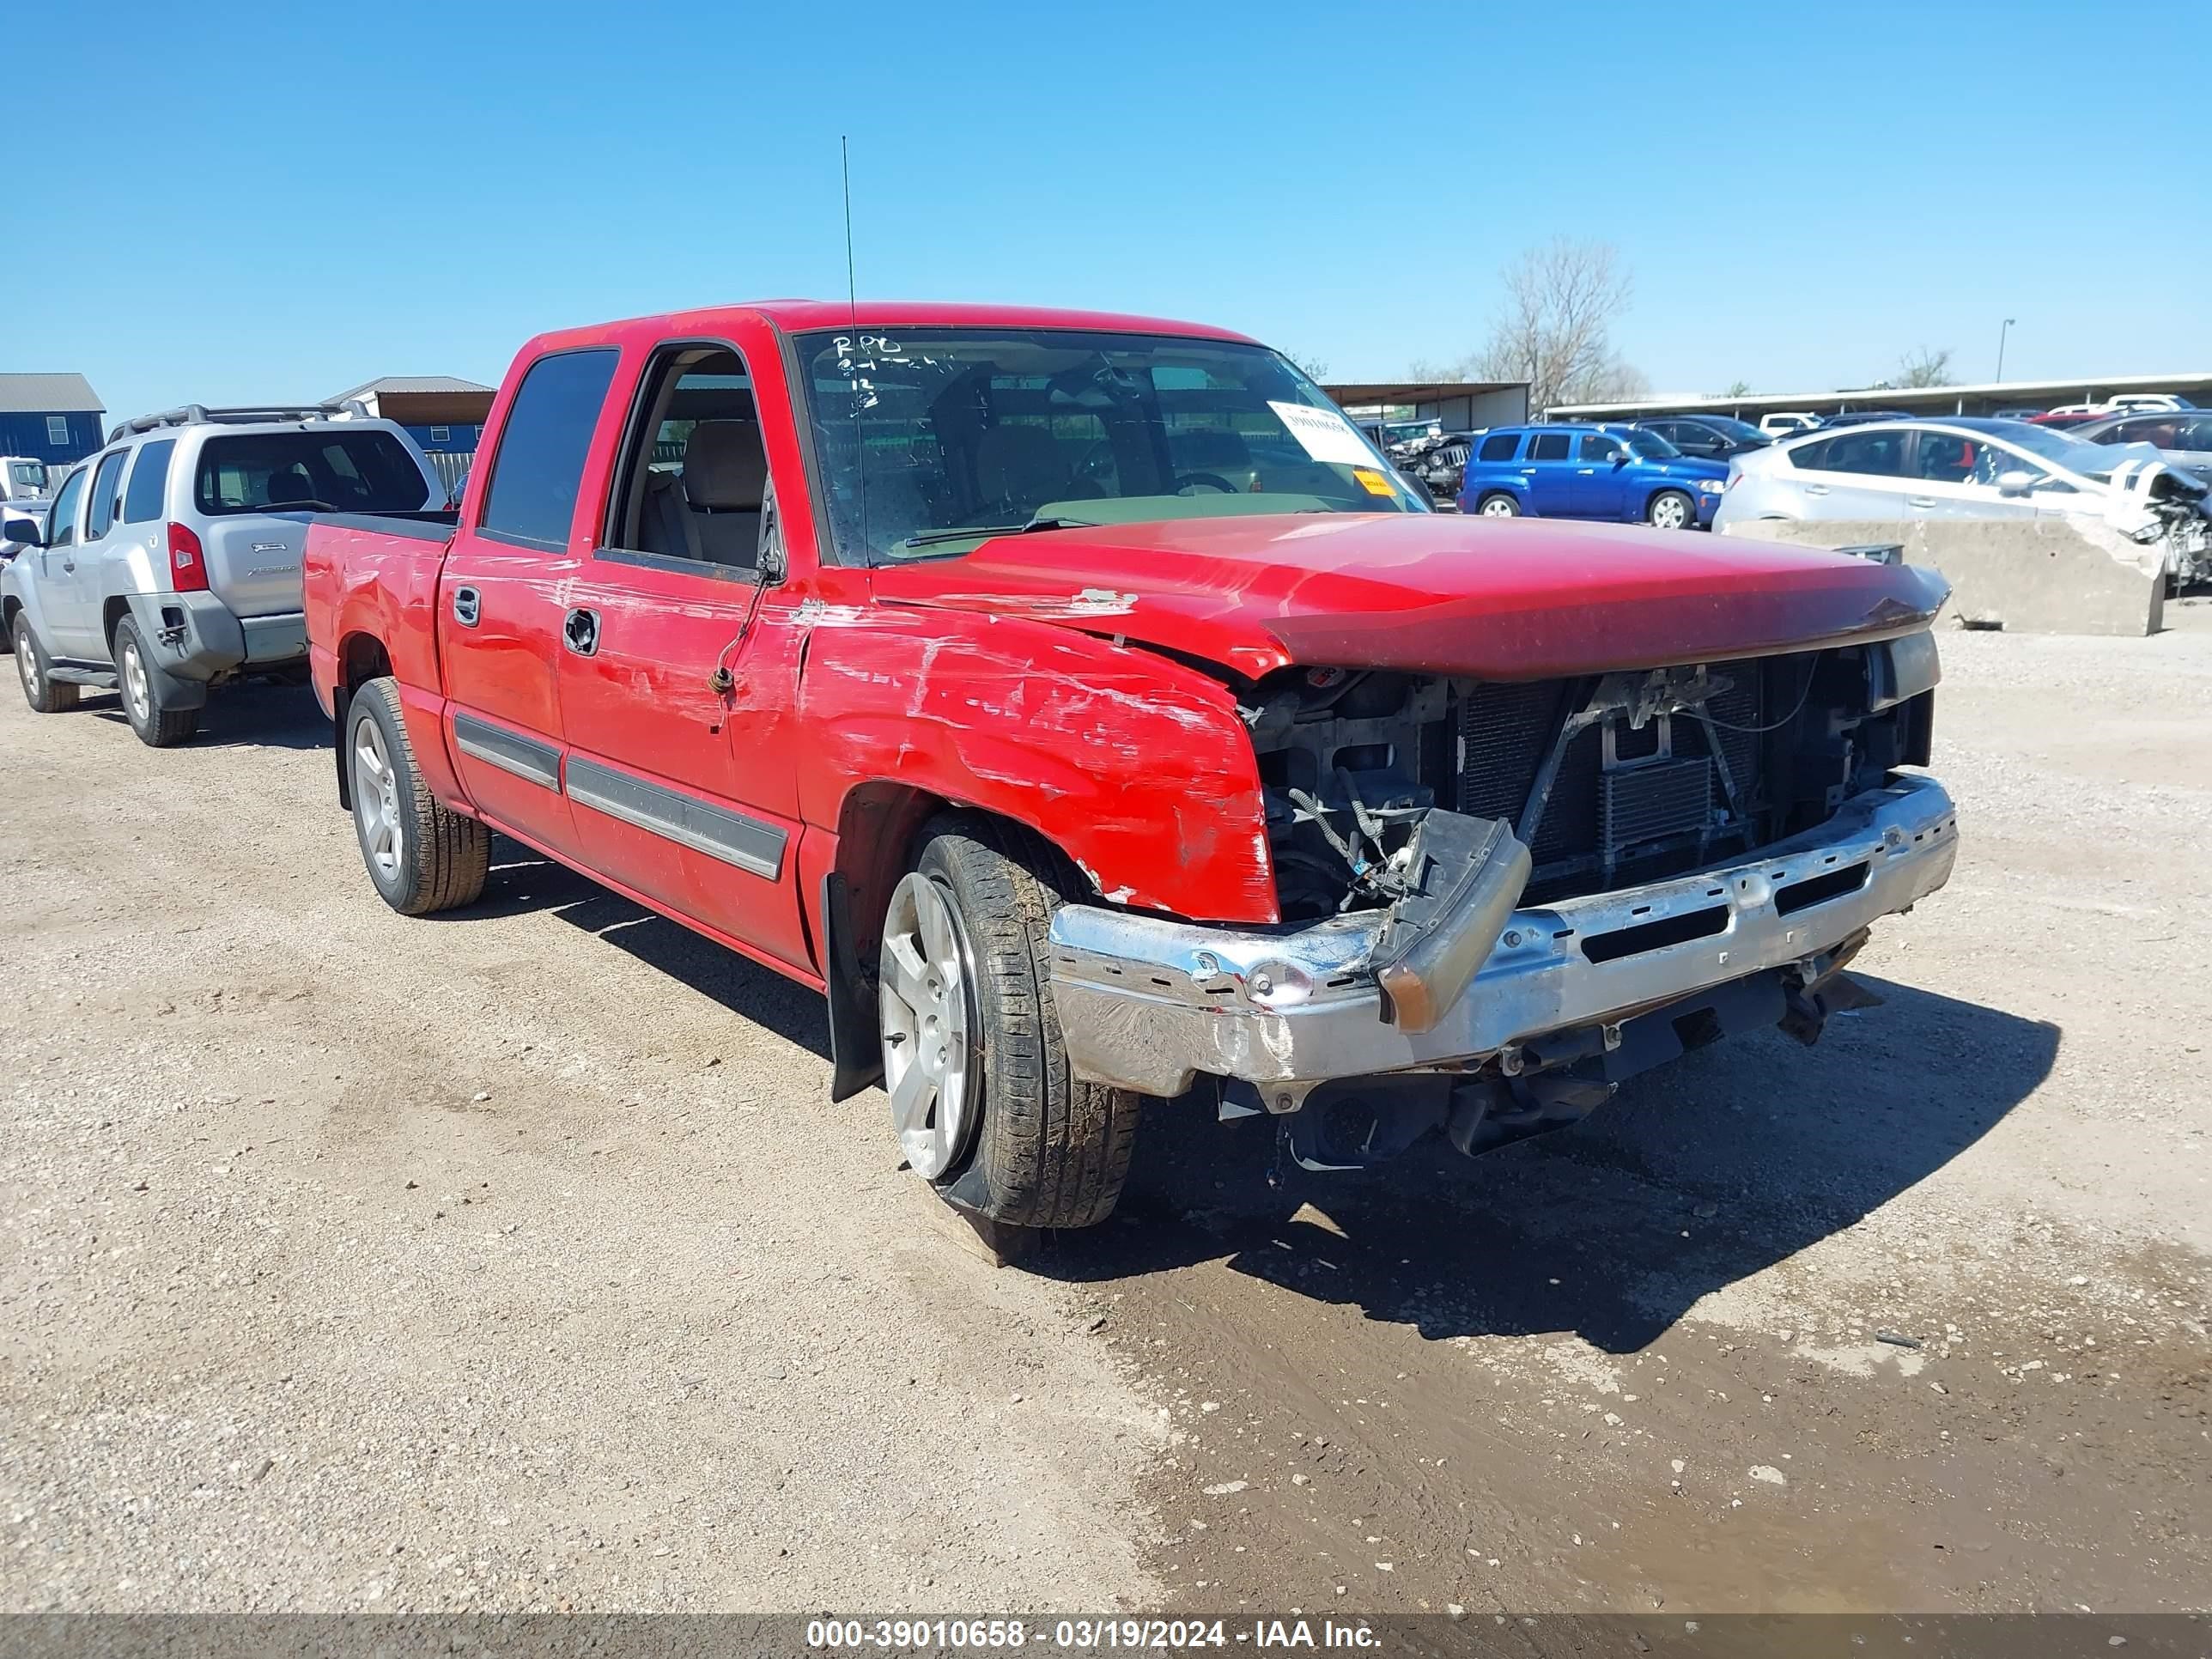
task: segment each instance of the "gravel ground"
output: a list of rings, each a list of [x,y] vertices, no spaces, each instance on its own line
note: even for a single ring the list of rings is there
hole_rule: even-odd
[[[249,690],[221,699],[195,746],[144,751],[106,697],[62,717],[0,705],[0,842],[15,991],[0,1019],[0,1608],[1354,1609],[2203,1608],[2212,1581],[2206,1257],[2212,1249],[2212,1107],[2197,1002],[2211,946],[2212,607],[2184,605],[2148,641],[1947,634],[1937,767],[1961,802],[1962,864],[1948,889],[1878,933],[1860,976],[1887,999],[1803,1051],[1777,1035],[1724,1043],[1637,1085],[1581,1128],[1476,1162],[1414,1158],[1389,1187],[1326,1186],[1275,1222],[1134,1215],[999,1271],[896,1166],[878,1095],[830,1108],[817,1001],[574,877],[503,845],[484,903],[446,920],[405,921],[375,902],[331,789],[325,728],[301,693]]]

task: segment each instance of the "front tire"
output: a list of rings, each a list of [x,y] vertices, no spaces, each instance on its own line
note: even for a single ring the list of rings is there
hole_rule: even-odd
[[[887,912],[880,957],[879,1024],[894,1126],[910,1165],[953,1204],[1003,1226],[1080,1228],[1105,1220],[1121,1196],[1137,1130],[1139,1096],[1077,1079],[1070,1069],[1049,989],[1048,924],[1074,883],[1062,857],[1032,835],[980,815],[951,814],[933,821],[915,867],[897,884]]]
[[[490,834],[482,823],[452,811],[435,802],[422,776],[404,726],[396,681],[381,677],[361,685],[349,702],[341,732],[357,836],[370,879],[387,904],[403,915],[422,915],[472,902],[480,896],[489,876]]]
[[[74,683],[58,682],[50,678],[50,664],[38,643],[27,617],[18,613],[11,634],[19,678],[27,704],[33,712],[43,714],[73,710],[78,704],[80,687]]]
[[[1512,495],[1500,492],[1491,494],[1481,498],[1475,509],[1479,516],[1510,517],[1520,515],[1521,509],[1517,501]]]
[[[1672,530],[1686,529],[1693,526],[1696,518],[1696,505],[1686,493],[1669,489],[1658,492],[1647,506],[1646,521],[1653,527]]]
[[[118,623],[113,646],[118,686],[125,714],[134,732],[144,744],[155,748],[173,746],[189,739],[198,729],[200,709],[172,709],[162,707],[161,683],[149,665],[150,657],[133,620],[126,617]]]

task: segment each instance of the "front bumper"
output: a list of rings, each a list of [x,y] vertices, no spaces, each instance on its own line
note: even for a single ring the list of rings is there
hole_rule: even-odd
[[[1371,963],[1387,919],[1382,911],[1334,918],[1302,929],[1237,930],[1072,904],[1057,912],[1051,927],[1053,993],[1072,1067],[1082,1079],[1161,1097],[1181,1094],[1200,1072],[1257,1085],[1274,1110],[1290,1109],[1316,1083],[1477,1060],[1554,1032],[1610,1023],[1763,970],[1807,961],[1944,884],[1954,863],[1955,811],[1946,790],[1929,778],[1904,776],[1845,803],[1827,823],[1738,866],[1511,913],[1469,988],[1425,1031],[1394,1024]]]

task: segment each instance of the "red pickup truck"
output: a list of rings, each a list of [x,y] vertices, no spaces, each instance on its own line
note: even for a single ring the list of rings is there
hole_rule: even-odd
[[[532,340],[507,374],[458,514],[319,519],[307,538],[305,595],[314,686],[336,726],[338,784],[377,891],[409,915],[474,901],[495,830],[828,995],[835,1098],[883,1081],[907,1162],[957,1205],[1009,1225],[1081,1226],[1115,1206],[1147,1097],[1209,1120],[1272,1114],[1307,1167],[1360,1167],[1435,1129],[1471,1153],[1580,1118],[1628,1077],[1738,1028],[1778,1024],[1809,1042],[1828,1013],[1863,996],[1842,971],[1875,921],[1941,886],[1953,865],[1954,806],[1928,776],[1941,580],[1927,570],[1689,533],[1437,515],[1290,361],[1223,330],[1118,316],[981,307],[769,302],[580,329]]]

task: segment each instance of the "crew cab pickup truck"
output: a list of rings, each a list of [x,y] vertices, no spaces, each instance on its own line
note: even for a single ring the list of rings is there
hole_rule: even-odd
[[[1926,569],[1636,528],[1436,515],[1288,359],[1223,330],[1116,316],[1001,308],[787,302],[702,311],[542,336],[522,349],[498,394],[459,514],[319,517],[306,541],[306,610],[313,686],[335,722],[337,782],[377,892],[410,915],[469,903],[483,887],[497,830],[828,996],[834,1098],[882,1081],[906,1162],[956,1206],[1013,1226],[1081,1226],[1115,1205],[1146,1098],[1221,1120],[1270,1114],[1309,1168],[1364,1166],[1436,1130],[1470,1153],[1581,1118],[1627,1078],[1737,1029],[1778,1024],[1806,1040],[1863,995],[1842,971],[1875,922],[1942,886],[1953,863],[1954,805],[1927,775],[1942,580]]]

